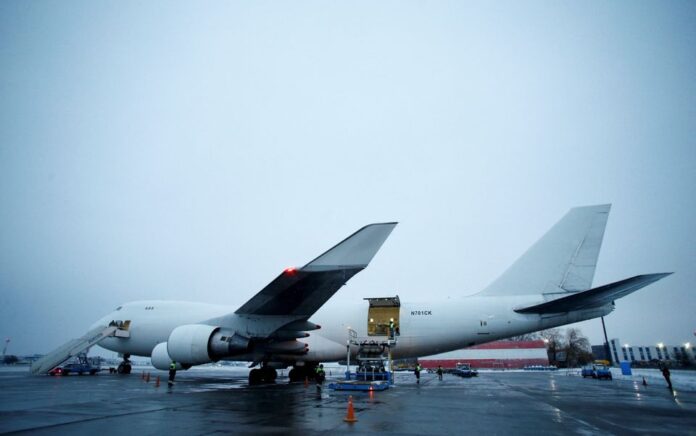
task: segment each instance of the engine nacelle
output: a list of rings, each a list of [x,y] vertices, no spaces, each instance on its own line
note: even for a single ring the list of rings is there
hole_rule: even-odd
[[[196,365],[218,360],[225,357],[248,352],[250,347],[250,340],[234,332],[219,327],[199,324],[178,326],[172,331],[166,344],[166,350],[169,357],[174,361],[183,365]]]
[[[153,366],[157,369],[165,371],[170,369],[170,365],[173,359],[169,355],[167,351],[167,343],[163,342],[156,345],[152,351],[151,356],[151,362]],[[176,366],[176,370],[187,369],[191,366],[183,366],[181,363],[177,362]]]
[[[194,365],[206,363],[213,361],[214,357],[209,354],[209,349],[208,345],[214,333],[219,330],[220,327],[198,324],[180,326],[174,329],[170,335],[167,344],[167,350],[169,355],[174,361]]]

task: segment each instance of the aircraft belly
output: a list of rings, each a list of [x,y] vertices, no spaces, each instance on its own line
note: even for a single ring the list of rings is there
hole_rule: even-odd
[[[314,361],[320,361],[325,362],[343,360],[346,356],[346,348],[345,344],[339,343],[320,335],[316,334],[309,337],[304,340],[309,346],[309,350],[307,354],[303,355],[299,360]]]

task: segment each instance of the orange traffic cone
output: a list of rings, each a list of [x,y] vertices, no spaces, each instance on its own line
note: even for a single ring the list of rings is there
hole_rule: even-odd
[[[144,382],[145,378],[145,372],[143,371],[141,375],[141,380],[143,380]]]
[[[160,376],[157,376],[155,384],[155,388],[158,388],[160,385]]]
[[[150,379],[150,374],[149,371],[146,375],[145,382],[148,383],[149,383]]]
[[[354,423],[352,422],[357,422],[357,420],[355,416],[352,398],[352,396],[349,396],[347,412],[346,418],[345,416],[344,420],[345,422]]]
[[[308,376],[306,376],[305,379],[304,385],[306,389],[308,386]]]
[[[647,383],[645,378],[643,375],[643,380],[642,382],[643,386],[647,386]]]

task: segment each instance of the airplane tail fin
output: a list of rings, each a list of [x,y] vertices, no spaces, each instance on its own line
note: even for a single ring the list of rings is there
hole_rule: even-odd
[[[477,295],[487,296],[542,294],[562,296],[591,289],[596,266],[611,205],[606,204],[573,208],[540,239],[531,247],[496,280]]]

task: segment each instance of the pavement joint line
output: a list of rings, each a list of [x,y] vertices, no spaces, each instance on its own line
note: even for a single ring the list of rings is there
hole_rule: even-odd
[[[176,407],[165,407],[157,409],[151,409],[139,411],[128,412],[117,414],[95,416],[83,419],[73,420],[66,422],[52,424],[41,426],[33,427],[29,429],[13,430],[2,434],[16,434],[36,431],[43,430],[80,423],[95,421],[112,418],[118,418],[128,416],[140,415],[145,414],[169,410],[176,410]]]

